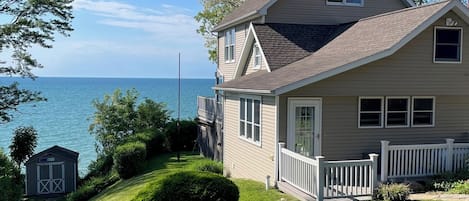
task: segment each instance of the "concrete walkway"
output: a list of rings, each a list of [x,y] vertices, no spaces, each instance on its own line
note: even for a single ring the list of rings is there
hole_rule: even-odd
[[[426,193],[411,194],[409,199],[417,201],[422,200],[426,200],[445,201],[468,201],[469,199],[469,195],[461,194],[449,194],[442,192],[428,192]]]

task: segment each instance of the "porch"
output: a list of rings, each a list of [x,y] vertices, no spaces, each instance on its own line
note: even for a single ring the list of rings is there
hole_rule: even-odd
[[[409,180],[436,175],[446,172],[456,172],[467,166],[465,161],[469,158],[469,143],[454,143],[454,139],[447,139],[445,144],[390,145],[390,141],[382,141],[381,160],[378,160],[378,154],[369,154],[369,159],[357,160],[327,161],[324,156],[308,157],[290,150],[285,147],[285,143],[279,143],[277,157],[278,165],[278,186],[280,190],[290,193],[303,200],[319,200],[339,198],[355,198],[365,196],[369,199],[380,182]]]
[[[223,160],[222,144],[223,142],[222,130],[223,126],[223,105],[216,100],[215,98],[198,96],[197,99],[197,108],[198,130],[198,137],[197,141],[199,148],[200,154],[208,158],[219,161]]]

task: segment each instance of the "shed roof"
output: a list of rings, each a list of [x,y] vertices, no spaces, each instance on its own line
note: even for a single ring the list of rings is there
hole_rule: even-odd
[[[59,152],[65,153],[64,154],[64,156],[76,160],[78,159],[79,153],[65,148],[57,145],[54,146],[49,148],[38,153],[37,153],[30,157],[26,163],[29,163],[33,161],[37,158],[41,156],[46,153]]]
[[[385,57],[391,55],[429,26],[453,8],[467,20],[469,15],[467,8],[458,1],[445,1],[424,6],[404,9],[367,18],[361,20],[313,54],[303,59],[276,70],[269,73],[264,73],[260,72],[246,78],[233,80],[214,87],[217,89],[228,91],[240,91],[244,90],[254,93],[281,94],[286,92],[318,81]]]

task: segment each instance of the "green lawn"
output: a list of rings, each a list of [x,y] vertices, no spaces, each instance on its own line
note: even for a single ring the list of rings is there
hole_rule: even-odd
[[[177,162],[176,157],[169,154],[165,154],[148,161],[144,173],[140,175],[127,180],[122,180],[109,187],[101,193],[93,198],[92,201],[124,201],[131,200],[143,189],[152,182],[156,182],[169,174],[186,169],[191,163],[204,159],[198,155],[184,154],[181,155],[181,162]],[[292,200],[296,200],[291,197],[281,193],[273,189],[266,191],[263,183],[248,180],[234,179],[233,180],[240,190],[240,201],[275,201],[284,198],[288,201]]]

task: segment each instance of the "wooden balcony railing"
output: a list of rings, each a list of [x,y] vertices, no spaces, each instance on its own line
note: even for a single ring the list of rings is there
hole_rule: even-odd
[[[217,103],[217,102],[214,98],[204,97],[198,96],[198,118],[204,121],[211,122],[218,121],[222,121],[223,117],[223,108],[221,103]]]

